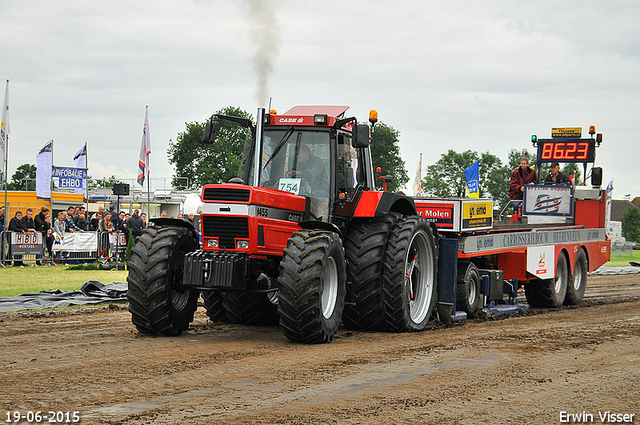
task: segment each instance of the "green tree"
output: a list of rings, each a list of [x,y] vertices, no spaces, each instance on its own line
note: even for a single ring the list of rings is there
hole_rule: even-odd
[[[405,166],[405,164],[400,155],[399,142],[400,133],[391,126],[384,123],[378,122],[371,131],[371,143],[370,148],[374,170],[379,166],[383,175],[392,175],[394,180],[386,186],[389,191],[395,191],[404,186],[409,180]],[[376,179],[376,187],[383,188],[383,181],[380,179]]]
[[[168,151],[168,160],[175,168],[176,172],[171,183],[175,186],[184,185],[184,177],[187,177],[191,188],[199,187],[205,184],[209,184],[226,182],[230,179],[237,176],[241,161],[245,142],[250,136],[250,130],[228,120],[220,120],[220,129],[216,141],[212,144],[205,145],[201,143],[206,121],[201,123],[197,122],[185,123],[187,129],[177,135],[175,142],[170,140]],[[250,114],[240,109],[231,106],[220,110],[216,114],[228,115],[252,119]]]
[[[113,174],[112,176],[108,178],[104,177],[100,179],[94,179],[90,176],[87,177],[88,183],[88,189],[107,188],[112,188],[116,182],[120,184],[124,182],[117,180]]]
[[[480,154],[470,150],[460,153],[450,149],[446,154],[442,154],[440,159],[433,165],[427,167],[426,176],[423,180],[423,190],[428,196],[443,197],[467,197],[465,170],[475,162],[479,160],[479,191],[480,197],[491,197],[498,202],[500,193],[504,188],[503,177],[499,171],[505,172],[502,162],[498,157],[487,152]]]
[[[621,219],[622,223],[622,234],[626,239],[627,241],[640,242],[640,211],[637,207],[633,206],[628,209]]]
[[[18,166],[15,173],[12,176],[12,181],[8,185],[8,189],[12,190],[35,191],[36,186],[35,182],[36,176],[36,171],[37,167],[32,164],[23,164]]]

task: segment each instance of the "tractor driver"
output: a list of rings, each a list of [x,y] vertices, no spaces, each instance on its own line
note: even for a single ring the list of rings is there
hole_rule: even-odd
[[[314,195],[317,196],[328,196],[329,184],[329,179],[325,165],[322,159],[314,155],[307,144],[301,144],[299,150],[296,168],[289,171],[288,175],[292,177],[297,177],[306,179],[311,188]]]

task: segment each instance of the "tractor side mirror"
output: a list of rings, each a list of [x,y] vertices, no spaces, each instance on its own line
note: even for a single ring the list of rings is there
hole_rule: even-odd
[[[212,119],[210,119],[207,123],[205,127],[203,137],[201,143],[204,144],[212,144],[216,139],[218,134],[219,128],[219,122]]]
[[[364,124],[360,125],[353,125],[353,131],[355,131],[352,141],[352,146],[355,148],[365,148],[369,147],[370,143],[370,134],[368,125]]]

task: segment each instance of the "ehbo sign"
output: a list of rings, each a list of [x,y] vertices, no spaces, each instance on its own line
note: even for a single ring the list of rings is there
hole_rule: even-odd
[[[59,178],[59,188],[65,188],[78,189],[85,188],[85,184],[87,177],[87,170],[85,169],[68,167],[52,167],[52,178]]]

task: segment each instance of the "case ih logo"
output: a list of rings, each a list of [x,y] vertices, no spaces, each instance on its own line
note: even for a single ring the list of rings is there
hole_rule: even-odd
[[[281,123],[301,123],[305,120],[301,117],[299,118],[280,118],[279,121]]]
[[[533,212],[543,213],[557,213],[560,207],[562,199],[561,197],[557,197],[553,198],[549,195],[545,194],[541,194],[537,196]]]

